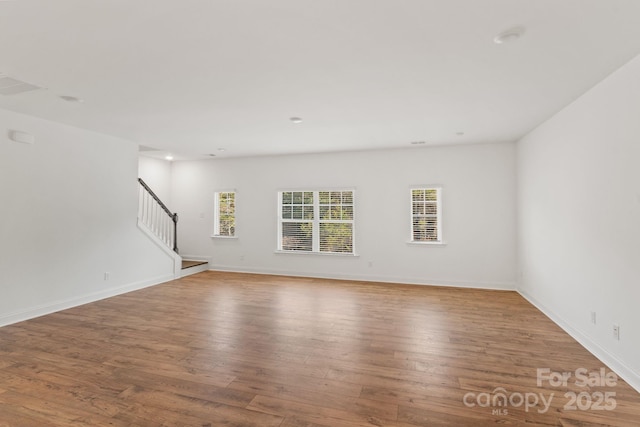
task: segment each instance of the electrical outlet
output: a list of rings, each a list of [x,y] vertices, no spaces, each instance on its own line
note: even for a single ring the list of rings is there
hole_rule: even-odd
[[[104,275],[104,281],[108,281],[110,278],[110,274],[109,272],[105,272]]]
[[[590,314],[591,323],[595,325],[596,323],[596,312],[594,311],[593,310]]]
[[[613,327],[613,335],[614,339],[619,340],[620,340],[620,326],[614,324]]]

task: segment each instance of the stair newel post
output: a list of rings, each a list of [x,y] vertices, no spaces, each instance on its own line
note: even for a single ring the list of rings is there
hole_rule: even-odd
[[[173,229],[174,227],[173,249],[176,253],[180,253],[178,252],[177,239],[177,232],[178,214],[176,213],[174,213],[172,217],[173,222],[174,224]]]

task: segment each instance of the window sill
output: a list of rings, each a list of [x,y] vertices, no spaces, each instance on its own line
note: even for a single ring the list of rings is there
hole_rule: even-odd
[[[277,250],[273,253],[278,254],[304,255],[328,256],[347,257],[359,257],[359,254],[349,253],[340,253],[322,252],[300,251]]]
[[[209,236],[212,238],[219,239],[238,239],[238,237],[236,236],[230,236],[214,235]]]
[[[406,242],[408,245],[423,246],[428,246],[443,247],[447,245],[447,243],[442,241],[433,241],[435,242],[427,241],[423,242],[417,241],[408,241]]]

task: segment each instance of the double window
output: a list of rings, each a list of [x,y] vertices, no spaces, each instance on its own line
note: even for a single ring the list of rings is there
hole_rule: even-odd
[[[225,192],[215,192],[215,207],[214,236],[221,237],[235,237],[236,193],[231,191]]]
[[[411,189],[411,242],[420,243],[442,243],[441,198],[441,188],[435,187],[428,187],[426,188],[415,188]]]
[[[282,251],[318,253],[331,253],[354,254],[354,190],[344,191],[284,191],[278,193],[278,249]]]

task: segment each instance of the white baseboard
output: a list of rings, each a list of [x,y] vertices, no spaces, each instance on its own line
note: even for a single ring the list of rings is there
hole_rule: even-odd
[[[611,369],[637,391],[640,392],[640,376],[637,372],[597,343],[567,322],[560,316],[548,308],[523,290],[519,289],[517,292],[555,323],[591,353]]]
[[[265,269],[248,268],[243,266],[231,266],[210,264],[209,269],[213,271],[219,271],[245,273],[286,276],[293,277],[304,277],[343,280],[366,281],[384,283],[392,283],[418,285],[453,287],[477,289],[516,291],[515,283],[507,282],[450,281],[445,280],[395,276],[365,275],[357,275],[326,273],[292,272],[289,270]]]
[[[157,276],[156,278],[145,280],[106,290],[95,292],[78,297],[53,302],[44,304],[34,307],[0,316],[0,327],[27,320],[93,302],[111,297],[163,283],[174,279],[173,275]]]

